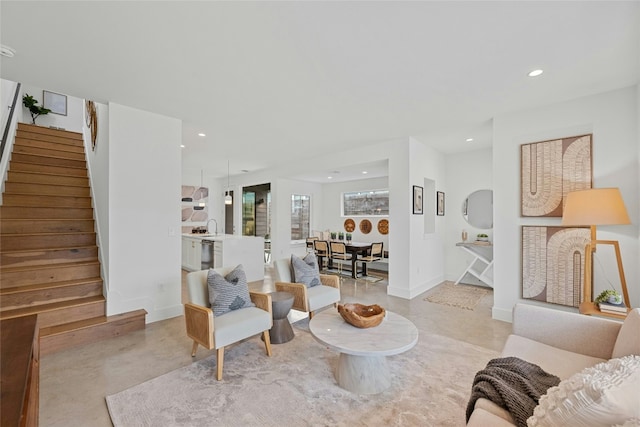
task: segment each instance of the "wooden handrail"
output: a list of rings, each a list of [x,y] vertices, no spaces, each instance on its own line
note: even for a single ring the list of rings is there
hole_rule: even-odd
[[[21,83],[17,83],[17,84],[13,100],[7,120],[3,133],[2,140],[0,146],[0,159],[4,158],[4,153],[10,127],[15,109],[20,91]]]

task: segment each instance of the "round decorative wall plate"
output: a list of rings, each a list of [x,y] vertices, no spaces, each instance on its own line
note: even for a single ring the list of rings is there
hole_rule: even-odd
[[[377,228],[380,234],[385,235],[389,234],[388,233],[389,221],[386,219],[382,219],[378,221]]]
[[[372,230],[372,226],[371,222],[367,219],[365,219],[361,221],[359,225],[360,230],[363,234],[367,234]]]
[[[344,222],[344,227],[345,231],[350,233],[354,231],[355,229],[355,223],[353,219],[346,219]]]

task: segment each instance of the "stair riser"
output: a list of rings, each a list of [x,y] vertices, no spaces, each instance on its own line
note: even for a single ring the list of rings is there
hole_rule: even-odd
[[[38,323],[41,328],[92,318],[105,315],[105,301],[98,302],[74,307],[67,307],[55,310],[44,312],[38,314]]]
[[[40,335],[40,354],[45,355],[73,347],[92,343],[107,339],[116,337],[145,328],[145,314],[129,317],[121,317],[116,320],[104,322],[87,328],[78,329],[52,335]]]
[[[14,206],[43,207],[58,207],[81,208],[88,208],[92,207],[91,202],[91,198],[87,197],[63,196],[47,196],[35,197],[27,195],[23,195],[7,193],[3,194],[3,202],[5,206]]]
[[[57,287],[47,289],[27,290],[14,293],[3,294],[0,300],[0,308],[3,310],[8,310],[35,306],[57,302],[73,300],[74,299],[102,295],[103,287],[101,279],[94,282]]]
[[[5,192],[15,194],[31,194],[37,196],[47,195],[60,196],[68,196],[87,197],[91,196],[89,187],[66,186],[56,185],[39,184],[23,183],[7,182],[5,186]]]
[[[55,166],[49,166],[37,164],[24,163],[11,160],[9,170],[17,172],[31,172],[66,176],[81,177],[87,177],[87,172],[86,168],[70,168]]]
[[[82,233],[80,234],[46,235],[23,236],[19,235],[15,236],[11,235],[0,235],[0,246],[3,252],[16,251],[37,250],[53,248],[72,248],[86,246],[96,246],[96,233]]]
[[[34,132],[23,131],[19,129],[16,134],[16,138],[21,138],[33,140],[37,140],[46,141],[75,146],[83,146],[83,141],[80,139],[76,139],[63,136],[59,136],[43,134]]]
[[[60,185],[64,186],[89,187],[89,179],[85,177],[75,177],[43,174],[37,173],[16,172],[8,171],[7,183],[20,183],[37,184]]]
[[[16,153],[30,155],[49,156],[57,158],[62,158],[72,160],[84,161],[85,159],[84,152],[78,153],[71,152],[59,150],[55,148],[43,148],[25,145],[14,145],[13,153]]]
[[[38,284],[61,282],[71,280],[79,280],[100,277],[100,271],[99,264],[65,266],[52,266],[49,268],[41,268],[25,271],[2,271],[2,283],[0,288],[5,289],[18,286],[26,286]]]
[[[5,219],[30,219],[34,220],[39,219],[93,219],[93,212],[92,208],[66,208],[40,207],[36,209],[28,207],[14,206],[0,206],[0,218]]]
[[[71,153],[82,153],[84,158],[84,145],[72,145],[46,141],[42,140],[23,138],[16,138],[14,144],[14,151],[18,146],[23,147],[30,147],[50,150],[61,151]]]
[[[17,219],[18,220],[3,220],[0,224],[0,232],[4,234],[24,234],[47,233],[66,233],[89,232],[94,231],[94,220],[41,220],[37,221]]]
[[[98,247],[89,247],[49,250],[44,249],[37,251],[4,252],[0,253],[0,264],[4,267],[14,267],[37,266],[45,264],[57,264],[75,262],[98,261]]]
[[[86,164],[85,160],[70,160],[62,158],[57,158],[45,156],[40,156],[25,154],[15,153],[15,151],[12,155],[12,161],[19,162],[41,165],[54,166],[60,167],[75,168],[86,168]]]

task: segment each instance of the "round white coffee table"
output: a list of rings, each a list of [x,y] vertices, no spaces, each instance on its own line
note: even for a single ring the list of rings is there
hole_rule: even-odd
[[[376,327],[361,329],[346,323],[337,311],[331,310],[326,310],[312,317],[309,323],[309,328],[312,335],[317,341],[340,353],[338,367],[335,374],[337,382],[342,388],[358,394],[374,394],[382,392],[391,385],[391,378],[386,356],[399,354],[414,347],[418,340],[418,330],[412,322],[398,314],[387,311],[386,316],[382,323]]]

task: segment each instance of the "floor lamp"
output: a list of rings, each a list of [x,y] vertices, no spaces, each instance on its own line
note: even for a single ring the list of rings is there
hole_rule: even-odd
[[[581,314],[597,314],[620,318],[624,318],[627,314],[616,314],[602,313],[593,301],[592,270],[592,255],[598,244],[608,244],[614,247],[616,255],[623,298],[628,310],[630,310],[630,304],[618,241],[614,240],[596,240],[596,225],[622,225],[631,223],[620,192],[618,188],[599,188],[572,192],[568,193],[563,210],[562,226],[590,226],[591,232],[591,240],[585,247],[585,264],[583,290],[583,300],[578,308]]]

